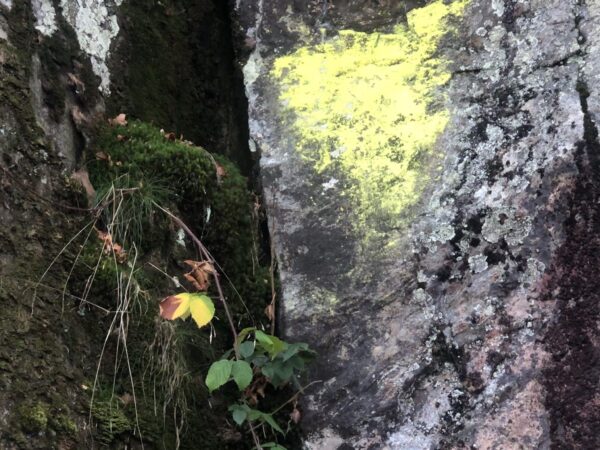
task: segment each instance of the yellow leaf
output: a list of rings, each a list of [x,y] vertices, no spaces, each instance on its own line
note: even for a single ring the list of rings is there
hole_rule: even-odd
[[[208,296],[200,294],[189,294],[192,298],[190,302],[190,309],[192,317],[196,323],[198,327],[202,327],[210,322],[214,316],[215,309],[212,300]]]
[[[162,300],[160,304],[160,314],[164,319],[172,320],[180,318],[184,320],[192,316],[198,327],[202,327],[210,322],[214,316],[215,309],[212,301],[207,295],[198,293],[180,293],[180,294],[169,296]]]
[[[181,293],[176,295],[170,296],[162,300],[159,306],[160,310],[160,314],[164,319],[172,320],[186,316],[190,316],[189,315],[190,294],[185,293]]]

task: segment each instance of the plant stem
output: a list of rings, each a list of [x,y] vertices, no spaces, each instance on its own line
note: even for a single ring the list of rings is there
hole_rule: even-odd
[[[190,237],[197,247],[202,256],[214,266],[215,266],[215,262],[211,255],[201,241],[183,221],[168,210],[153,202],[154,205],[166,214],[183,229],[186,234]],[[234,341],[234,348],[236,359],[240,359],[239,351],[237,347],[237,333],[233,319],[227,302],[224,296],[220,282],[219,275],[215,268],[212,274],[216,285],[219,298],[224,307]]]
[[[200,240],[182,220],[166,209],[154,202],[152,204],[169,216],[192,240],[204,258],[214,267],[217,265],[213,257]],[[238,335],[235,326],[228,304],[224,296],[220,282],[219,275],[215,268],[212,273],[216,285],[219,298],[224,307],[231,331],[234,343],[235,360],[241,360],[237,340]],[[252,425],[249,423],[249,428],[255,444],[258,450],[263,450],[258,437]]]

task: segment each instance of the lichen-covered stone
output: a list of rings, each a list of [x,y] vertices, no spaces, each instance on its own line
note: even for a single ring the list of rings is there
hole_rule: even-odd
[[[304,9],[291,2],[238,2],[243,29],[257,42],[245,68],[251,137],[262,153],[263,182],[271,204],[271,229],[280,261],[283,290],[283,319],[287,334],[306,338],[321,351],[313,377],[324,381],[305,398],[306,445],[310,448],[381,448],[404,449],[460,448],[594,448],[600,443],[592,431],[598,419],[591,405],[598,391],[596,354],[597,344],[591,323],[597,312],[594,279],[586,268],[595,266],[595,216],[598,133],[594,119],[598,115],[597,42],[592,29],[600,9],[595,1],[472,0],[452,24],[458,32],[442,34],[434,52],[450,73],[444,105],[448,120],[421,166],[432,168],[416,178],[422,193],[403,214],[391,214],[399,226],[386,229],[377,251],[367,252],[354,219],[363,209],[355,194],[343,192],[358,178],[362,184],[375,181],[368,171],[326,173],[322,170],[338,157],[339,143],[330,137],[339,127],[326,90],[318,82],[328,80],[330,67],[344,62],[340,52],[346,36],[391,32],[389,16],[402,23],[407,19],[390,1],[374,16],[363,2],[327,2],[331,9]],[[355,145],[352,158],[369,157],[368,149],[385,133],[376,124],[365,133],[365,146]],[[375,90],[360,89],[363,78],[337,94],[366,98]],[[373,194],[375,211],[394,189],[381,188]],[[384,101],[398,94],[399,85],[382,95],[380,115],[389,107]],[[317,80],[312,93],[304,88],[304,70]],[[311,62],[320,58],[315,67],[297,68],[299,55]],[[420,5],[406,3],[408,24]],[[360,61],[340,75],[341,85]],[[401,156],[402,140],[389,151]],[[385,67],[377,72],[385,85]],[[587,332],[584,338],[578,330],[577,321]],[[364,16],[354,8],[363,3]],[[421,45],[411,37],[413,49]],[[431,109],[432,120],[440,109]],[[302,91],[299,101],[291,96]]]
[[[106,256],[91,224],[97,217],[90,213],[88,200],[74,180],[67,179],[74,169],[81,169],[98,126],[107,123],[102,114],[107,92],[98,90],[107,72],[94,72],[107,56],[120,11],[113,2],[38,1],[0,2],[0,302],[5,310],[0,320],[0,447],[10,449],[93,448],[101,444],[115,448],[142,445],[147,448],[197,448],[196,434],[178,432],[184,410],[188,427],[202,434],[203,448],[222,448],[227,435],[235,447],[242,436],[225,423],[226,407],[215,403],[210,415],[200,407],[188,408],[187,400],[207,404],[207,395],[198,378],[210,361],[228,345],[228,334],[215,325],[218,334],[210,344],[209,338],[185,322],[176,327],[157,321],[159,299],[178,287],[158,270],[125,265],[117,266]],[[212,188],[210,224],[203,209],[198,217],[193,208],[180,214],[192,225],[203,225],[205,243],[227,266],[227,273],[255,315],[261,314],[270,295],[269,269],[259,260],[251,201],[246,179],[225,159],[194,148],[202,157],[193,159],[189,151],[157,149],[158,161],[145,172],[157,171],[157,164],[171,160],[169,181],[183,198],[198,207]],[[153,223],[154,236],[160,236],[154,247],[146,242],[139,253],[157,267],[181,275],[180,260],[196,258],[191,246],[174,248],[170,221],[164,218]],[[116,290],[125,279],[137,296],[134,309],[121,312],[127,318],[127,357],[123,356],[120,335],[111,326],[115,309],[122,307]],[[230,283],[224,287],[236,313],[247,314]],[[216,116],[231,117],[228,103],[213,105]],[[191,71],[199,87],[212,81]],[[209,139],[221,139],[215,128],[203,131]],[[215,160],[226,174],[220,184],[217,180]],[[232,145],[233,138],[219,150],[244,151]],[[176,211],[178,202],[168,197],[164,205]],[[207,19],[215,16],[205,2],[194,3],[208,10]],[[139,175],[146,161],[139,160],[133,175]],[[156,127],[149,127],[156,137],[166,140]],[[177,161],[179,151],[190,167]],[[210,31],[209,35],[218,42],[222,37]],[[212,228],[214,223],[224,226],[221,232]],[[161,85],[161,72],[154,87]],[[225,56],[223,67],[231,63]],[[103,37],[93,43],[95,34]]]
[[[76,32],[78,41],[82,49],[90,58],[94,72],[101,80],[99,89],[106,94],[110,94],[110,75],[107,64],[111,43],[120,31],[117,18],[117,9],[121,4],[123,0],[91,0],[84,2],[75,2],[71,0],[61,0],[60,4],[63,16]]]

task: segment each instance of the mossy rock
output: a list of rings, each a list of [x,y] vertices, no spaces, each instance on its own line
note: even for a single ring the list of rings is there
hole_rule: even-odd
[[[19,420],[21,428],[26,432],[31,433],[37,433],[45,431],[47,428],[49,419],[48,416],[49,412],[46,404],[39,402],[35,403],[25,403],[19,407]]]
[[[76,422],[67,414],[58,414],[58,415],[51,417],[49,422],[49,426],[56,431],[63,434],[70,436],[75,436],[79,429]]]
[[[167,253],[172,253],[173,233],[168,220],[154,205],[156,203],[168,208],[179,215],[202,239],[217,261],[231,283],[225,283],[234,311],[242,314],[248,308],[253,316],[260,317],[270,295],[270,275],[259,245],[258,226],[252,214],[252,197],[247,180],[232,163],[222,156],[212,155],[202,148],[185,141],[177,140],[150,124],[134,120],[126,126],[109,126],[102,128],[92,146],[93,152],[88,163],[91,180],[101,198],[112,187],[131,191],[131,195],[124,197],[123,210],[128,211],[121,222],[130,224],[129,232],[123,234],[135,241],[143,253],[162,248]]]
[[[119,404],[119,400],[115,397],[109,396],[95,401],[92,407],[92,414],[96,427],[96,438],[98,442],[104,445],[109,445],[120,435],[126,433],[133,433],[135,430],[135,424],[125,413]]]

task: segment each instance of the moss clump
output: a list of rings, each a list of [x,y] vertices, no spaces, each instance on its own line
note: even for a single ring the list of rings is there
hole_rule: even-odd
[[[246,170],[250,167],[249,155],[238,150],[245,148],[248,137],[237,123],[245,123],[245,119],[237,116],[246,109],[243,103],[232,107],[243,95],[243,85],[235,77],[234,56],[229,25],[229,11],[226,2],[200,2],[196,0],[164,0],[156,3],[143,0],[127,0],[121,6],[120,39],[113,53],[111,71],[111,88],[112,94],[107,103],[108,111],[114,115],[123,112],[173,131],[211,150],[235,158]]]
[[[51,428],[59,433],[71,436],[75,436],[78,431],[78,427],[75,421],[67,414],[59,414],[50,418],[49,425]]]
[[[48,425],[48,406],[42,403],[35,403],[31,404],[27,404],[21,405],[19,409],[20,425],[23,431],[30,433],[38,433],[46,430]]]
[[[269,297],[270,281],[268,268],[262,266],[257,235],[257,227],[251,213],[251,197],[246,180],[235,166],[224,157],[212,155],[203,149],[187,142],[169,139],[157,128],[149,124],[133,120],[126,126],[104,127],[92,147],[100,159],[95,157],[89,164],[91,180],[101,197],[111,186],[129,190],[133,193],[126,197],[121,209],[127,217],[119,222],[130,224],[129,232],[120,233],[132,238],[145,252],[167,243],[172,234],[167,219],[153,206],[154,202],[175,210],[202,239],[235,287],[228,287],[234,310],[241,312],[246,310],[238,300],[238,293],[251,311],[259,317]],[[217,170],[223,174],[217,176]]]
[[[252,197],[245,179],[233,163],[223,157],[211,155],[202,148],[181,140],[174,140],[150,124],[132,119],[127,126],[107,126],[99,130],[90,147],[88,170],[103,210],[103,219],[96,226],[110,228],[113,239],[131,253],[127,263],[117,265],[112,257],[102,255],[101,243],[92,238],[78,259],[85,271],[76,276],[83,290],[88,284],[90,272],[95,270],[95,281],[89,291],[95,303],[112,310],[119,277],[128,279],[143,292],[130,312],[127,334],[128,355],[136,388],[138,417],[132,407],[114,400],[115,396],[98,396],[92,409],[96,424],[96,439],[106,445],[124,441],[136,431],[137,424],[145,441],[169,443],[182,414],[188,429],[203,430],[205,448],[223,448],[223,442],[217,431],[228,413],[225,408],[213,408],[210,415],[203,413],[208,392],[198,381],[204,378],[208,365],[231,345],[224,320],[214,322],[218,335],[212,342],[190,322],[155,325],[158,314],[157,300],[173,292],[173,286],[168,279],[145,263],[151,263],[182,279],[183,260],[198,258],[188,240],[186,249],[176,243],[177,230],[156,204],[169,209],[183,220],[203,242],[226,274],[223,284],[236,318],[241,323],[253,323],[239,299],[241,297],[253,316],[259,319],[270,297],[269,270],[260,258],[256,222],[252,214]],[[121,363],[117,369],[108,366],[119,358],[112,356],[118,349],[109,344],[105,352],[107,374],[117,372],[115,390],[119,392],[132,391],[127,366]],[[183,448],[195,448],[194,435],[179,437]],[[101,374],[100,384],[115,383]],[[134,248],[138,251],[135,267],[132,267]],[[143,395],[150,392],[156,397],[149,400]],[[177,418],[177,425],[162,415]],[[158,418],[150,412],[159,411]]]
[[[134,431],[135,427],[135,423],[127,416],[119,404],[119,400],[116,397],[108,395],[95,401],[92,407],[92,415],[94,419],[96,427],[96,437],[99,443],[106,445],[110,444],[121,434]]]

